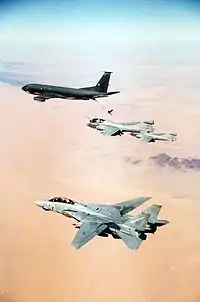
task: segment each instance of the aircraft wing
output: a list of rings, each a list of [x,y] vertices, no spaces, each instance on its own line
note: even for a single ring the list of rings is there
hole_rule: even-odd
[[[135,209],[151,198],[153,197],[140,197],[138,198],[132,199],[130,200],[115,204],[114,206],[118,208],[120,211],[121,215],[127,214],[129,212]]]
[[[152,141],[154,141],[153,137],[152,137],[149,135],[145,135],[145,133],[142,133],[142,130],[141,133],[141,134],[134,136],[137,138],[148,143]]]
[[[101,132],[105,135],[113,136],[121,133],[120,129],[116,127],[112,126],[99,125],[97,128],[98,130],[103,131]]]
[[[136,250],[139,248],[142,243],[143,240],[138,237],[137,234],[133,235],[126,234],[120,231],[117,231],[118,236],[120,237],[128,248]]]
[[[103,230],[107,228],[106,224],[94,222],[89,221],[85,221],[80,228],[72,242],[72,245],[77,249],[81,248],[84,245],[89,241],[95,237],[96,235],[100,234]]]
[[[39,99],[44,100],[45,100],[53,98],[57,98],[66,99],[66,98],[70,100],[73,100],[77,98],[73,97],[65,97],[62,95],[54,93],[49,93],[45,94],[42,94],[38,96],[35,97],[36,100],[41,100]]]
[[[53,98],[63,98],[63,96],[59,96],[61,95],[50,93],[52,94],[42,94],[34,97],[34,100],[36,100],[40,102],[44,102],[46,100]]]

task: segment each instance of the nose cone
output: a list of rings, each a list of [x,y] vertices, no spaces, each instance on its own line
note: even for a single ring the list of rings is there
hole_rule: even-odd
[[[93,123],[89,122],[88,121],[87,126],[91,128],[96,128],[96,127]]]
[[[26,85],[21,88],[23,91],[27,91],[28,89],[27,85]]]
[[[43,208],[44,204],[44,201],[35,201],[35,204],[40,207]]]

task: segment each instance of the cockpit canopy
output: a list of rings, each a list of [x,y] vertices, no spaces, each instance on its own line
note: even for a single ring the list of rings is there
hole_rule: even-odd
[[[105,120],[101,118],[92,118],[91,120],[90,118],[90,123],[103,123]]]
[[[74,205],[75,203],[73,200],[65,198],[57,197],[52,197],[54,198],[50,198],[49,201],[50,202],[52,202],[65,203]]]

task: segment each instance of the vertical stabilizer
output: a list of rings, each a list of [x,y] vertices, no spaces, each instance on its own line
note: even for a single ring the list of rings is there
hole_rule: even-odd
[[[111,74],[113,72],[104,72],[104,73],[94,88],[94,90],[98,92],[107,93],[108,88]]]

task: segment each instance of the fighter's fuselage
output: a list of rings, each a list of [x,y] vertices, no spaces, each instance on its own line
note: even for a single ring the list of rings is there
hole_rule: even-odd
[[[149,122],[133,122],[125,123],[115,122],[107,120],[104,120],[100,118],[97,118],[97,122],[93,122],[95,119],[91,119],[87,125],[92,128],[96,128],[96,129],[101,131],[102,130],[102,126],[105,127],[115,127],[119,129],[120,131],[125,132],[139,133],[142,129],[143,130],[147,132],[153,131],[153,125],[148,123]]]
[[[78,221],[81,221],[81,219],[86,217],[87,215],[99,218],[106,222],[111,221],[115,222],[116,223],[120,221],[121,220],[121,216],[120,212],[117,208],[107,205],[98,206],[91,204],[83,204],[75,202],[72,203],[74,204],[57,202],[47,201],[36,201],[36,204],[42,208],[47,211],[53,211],[61,214],[67,217],[72,218],[73,218]]]

